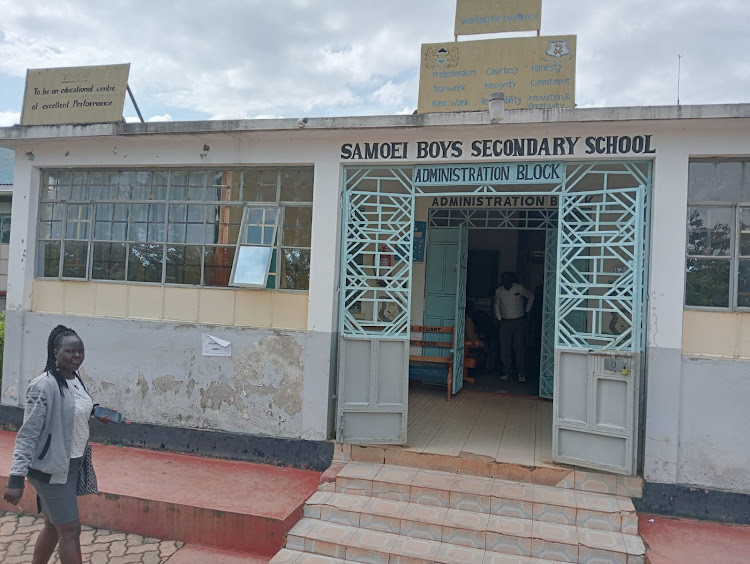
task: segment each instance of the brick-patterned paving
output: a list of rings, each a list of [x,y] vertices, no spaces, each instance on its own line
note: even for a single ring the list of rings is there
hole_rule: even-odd
[[[163,564],[184,544],[176,541],[166,541],[104,529],[99,529],[83,526],[81,537],[83,563],[98,564]],[[43,518],[28,515],[20,516],[14,513],[0,512],[0,561],[4,564],[27,564],[31,562],[35,541],[43,526]],[[56,550],[49,563],[59,564],[59,558]]]

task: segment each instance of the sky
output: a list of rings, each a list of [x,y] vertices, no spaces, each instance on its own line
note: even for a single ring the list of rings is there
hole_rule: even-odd
[[[26,69],[107,64],[131,63],[129,83],[146,121],[411,114],[417,108],[420,44],[454,40],[455,0],[180,0],[52,0],[0,0],[0,127],[19,123]],[[581,107],[671,105],[677,102],[678,54],[681,58],[680,100],[681,104],[750,103],[750,1],[738,0],[544,0],[541,35],[578,35],[576,104]],[[128,121],[138,119],[128,99],[123,113]],[[461,40],[485,39],[490,36],[465,36]]]

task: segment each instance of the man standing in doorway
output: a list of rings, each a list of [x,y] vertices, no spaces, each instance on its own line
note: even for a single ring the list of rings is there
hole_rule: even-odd
[[[502,275],[500,287],[496,290],[494,303],[495,315],[499,323],[499,338],[501,350],[501,379],[506,381],[511,377],[513,352],[515,352],[516,367],[518,374],[518,382],[526,382],[525,359],[525,345],[526,317],[533,307],[534,299],[534,294],[516,282],[516,275],[511,272],[507,272]],[[527,301],[524,306],[524,297]]]

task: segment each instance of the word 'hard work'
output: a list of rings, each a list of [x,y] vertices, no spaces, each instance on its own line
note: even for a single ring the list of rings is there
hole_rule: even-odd
[[[462,140],[439,141],[419,141],[412,143],[407,141],[362,143],[343,143],[340,150],[340,159],[346,160],[460,159],[468,156],[476,158],[559,156],[572,156],[578,153],[593,155],[653,154],[657,151],[652,143],[652,135],[637,135],[635,136],[609,136],[533,138],[495,139],[474,140],[466,144]]]

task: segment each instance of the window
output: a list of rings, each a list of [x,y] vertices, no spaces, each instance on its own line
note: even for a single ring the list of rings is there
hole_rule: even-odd
[[[750,160],[692,160],[689,166],[689,200],[687,226],[686,271],[686,306],[730,309],[750,308]]]
[[[52,278],[207,286],[245,286],[306,291],[309,287],[309,270],[312,218],[313,169],[308,168],[271,168],[215,171],[197,170],[132,170],[44,171],[38,230],[37,277]]]
[[[9,244],[10,240],[11,214],[0,214],[0,243],[5,244]]]

